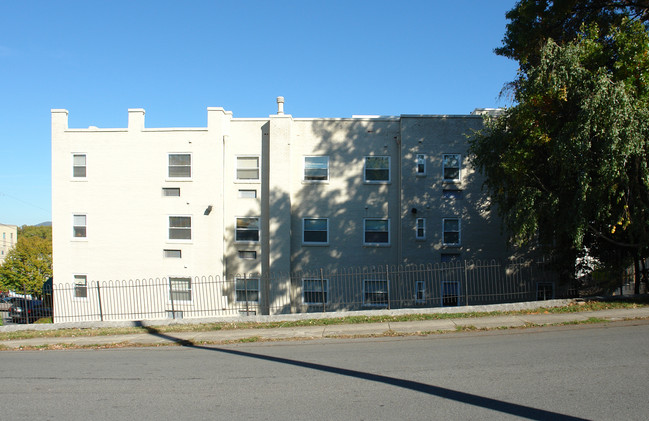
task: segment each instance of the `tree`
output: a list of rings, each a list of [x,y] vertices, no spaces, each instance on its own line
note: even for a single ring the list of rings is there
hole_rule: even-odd
[[[24,226],[18,229],[18,240],[15,247],[9,251],[3,264],[0,268],[0,286],[4,289],[10,289],[20,293],[26,290],[26,294],[41,295],[43,284],[52,274],[52,227]]]
[[[585,2],[522,1],[507,16],[518,19],[509,25],[502,49],[496,52],[521,60],[519,76],[511,85],[516,105],[506,110],[501,117],[487,122],[486,128],[471,140],[472,163],[487,177],[485,184],[513,241],[519,244],[539,244],[555,256],[565,280],[574,277],[577,258],[587,255],[606,267],[638,259],[649,252],[649,38],[643,23],[642,4],[631,9],[628,2],[592,1]],[[513,40],[525,19],[530,20],[536,39]],[[552,29],[561,28],[558,42],[551,37],[556,33],[548,29],[548,35],[538,35],[544,27]],[[602,6],[587,13],[583,9],[574,7],[576,3]],[[578,30],[573,30],[578,19],[583,20]],[[528,12],[539,6],[538,14]],[[546,16],[552,16],[551,23],[547,23]]]

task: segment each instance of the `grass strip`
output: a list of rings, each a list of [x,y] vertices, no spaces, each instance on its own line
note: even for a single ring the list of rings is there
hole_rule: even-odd
[[[360,316],[350,316],[334,318],[298,320],[294,321],[260,322],[229,322],[194,324],[184,324],[155,326],[156,331],[162,333],[189,332],[204,332],[218,330],[255,329],[288,328],[310,326],[321,326],[351,324],[396,322],[491,317],[497,316],[541,314],[571,313],[615,309],[620,309],[646,307],[648,303],[642,302],[616,301],[588,301],[574,303],[561,307],[539,308],[530,310],[481,312],[459,313],[435,313],[423,314]],[[148,333],[148,329],[144,327],[123,327],[121,328],[81,328],[35,331],[0,332],[0,340],[12,340],[38,338],[105,336]]]

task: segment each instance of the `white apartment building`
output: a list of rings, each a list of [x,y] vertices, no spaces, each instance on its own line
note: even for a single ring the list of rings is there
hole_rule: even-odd
[[[168,278],[181,284],[194,277],[211,276],[228,277],[243,273],[278,274],[321,268],[434,263],[458,259],[503,259],[509,256],[498,218],[487,209],[488,199],[481,189],[482,179],[467,163],[467,135],[482,127],[483,119],[478,110],[470,115],[354,116],[350,118],[295,118],[283,112],[284,98],[277,98],[277,113],[263,118],[237,118],[222,108],[208,108],[206,128],[146,128],[144,109],[129,109],[127,128],[68,128],[68,110],[52,109],[52,165],[54,282],[80,285],[92,281]],[[282,285],[270,285],[269,295],[281,294]]]
[[[17,226],[13,225],[0,224],[0,265],[2,265],[8,253],[15,245],[17,241]]]

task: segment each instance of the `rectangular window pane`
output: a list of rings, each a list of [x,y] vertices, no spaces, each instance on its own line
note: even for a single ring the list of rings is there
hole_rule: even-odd
[[[235,281],[235,286],[236,302],[259,302],[259,279],[253,278],[244,279],[242,278],[237,278]]]
[[[86,154],[74,154],[73,157],[73,177],[78,178],[82,178],[86,177]]]
[[[74,298],[87,298],[87,275],[74,275]]]
[[[423,218],[417,218],[416,221],[416,238],[419,239],[425,239],[426,235],[425,230],[425,219]]]
[[[241,198],[256,198],[257,196],[257,191],[255,190],[239,190],[238,193],[238,197]]]
[[[460,174],[461,162],[459,154],[443,154],[443,177],[444,181],[460,181]]]
[[[388,303],[388,284],[387,280],[364,280],[364,305],[379,306],[386,306]]]
[[[169,239],[180,240],[191,240],[191,217],[183,216],[169,216]]]
[[[324,279],[323,280],[317,279],[303,279],[303,302],[306,304],[322,304],[328,302],[328,280]]]
[[[259,180],[259,157],[237,157],[237,165],[236,176],[237,180]]]
[[[259,242],[259,218],[236,218],[235,241],[246,242]]]
[[[458,245],[460,242],[460,220],[453,218],[451,219],[443,219],[443,243],[449,245]]]
[[[303,243],[313,243],[326,244],[328,241],[328,219],[314,219],[304,219],[303,222],[304,226],[303,237]]]
[[[163,196],[170,197],[175,197],[173,196],[179,197],[180,195],[180,188],[162,188]]]
[[[309,181],[325,181],[329,179],[329,156],[312,156],[310,157],[304,157],[304,180]]]
[[[255,251],[239,250],[241,251],[238,251],[239,258],[246,260],[255,260],[257,257],[257,252]]]
[[[168,175],[171,178],[191,178],[191,154],[169,154],[169,158]]]
[[[390,182],[390,171],[389,173],[390,157],[365,157],[365,182]]]
[[[389,220],[370,219],[366,219],[364,222],[365,227],[364,232],[364,240],[365,244],[389,244]]]
[[[425,175],[426,173],[426,155],[422,154],[418,154],[417,156],[416,163],[416,171],[417,175]]]
[[[191,301],[191,277],[169,277],[170,296],[170,300],[177,301]]]
[[[86,230],[86,215],[73,215],[73,236],[76,238],[86,238],[87,233]]]
[[[181,250],[164,249],[164,257],[167,258],[180,258],[182,257],[182,253]]]
[[[451,281],[444,281],[442,284],[442,306],[459,306],[459,282]]]

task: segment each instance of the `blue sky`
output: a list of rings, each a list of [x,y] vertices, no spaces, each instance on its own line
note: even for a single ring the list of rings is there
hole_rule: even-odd
[[[205,127],[207,106],[220,106],[234,113],[234,117],[263,117],[276,112],[275,97],[285,96],[285,112],[296,117],[349,117],[354,114],[469,114],[474,108],[510,105],[498,96],[504,84],[515,78],[517,63],[495,55],[492,50],[501,45],[506,23],[505,13],[514,6],[515,0],[395,1],[305,1],[138,1],[61,1],[0,0],[0,224],[29,225],[51,220],[51,157],[50,109],[59,107],[69,110],[69,127],[126,127],[128,108],[145,108],[147,127]]]

